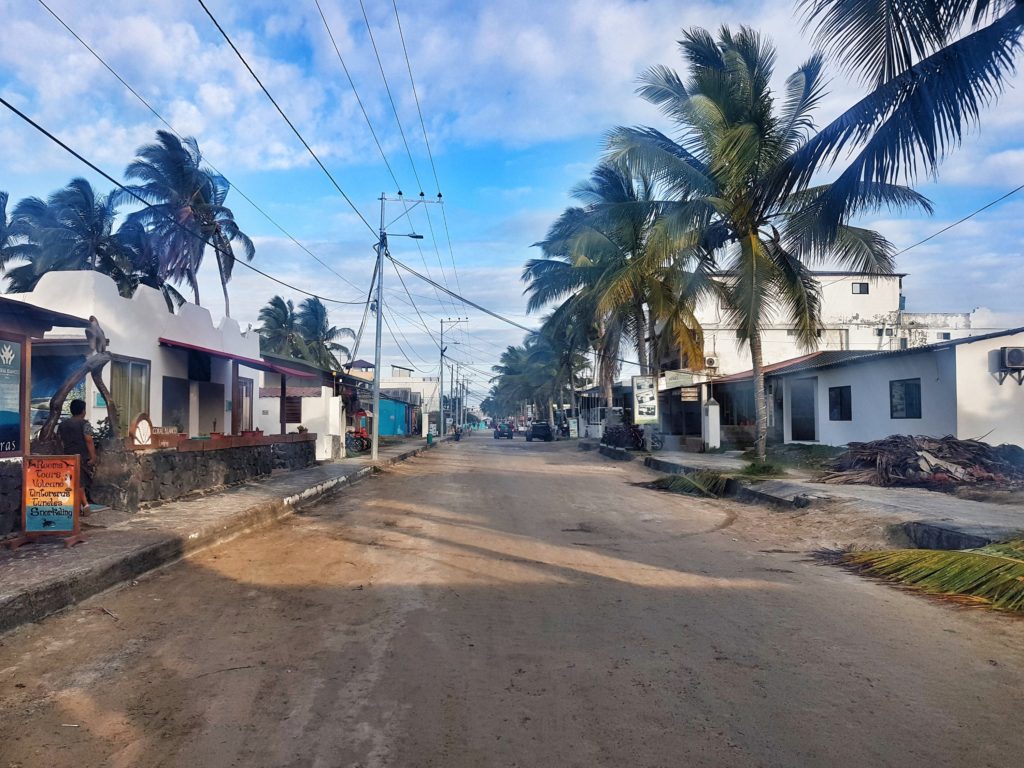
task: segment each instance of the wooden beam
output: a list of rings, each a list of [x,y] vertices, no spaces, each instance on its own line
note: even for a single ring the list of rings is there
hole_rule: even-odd
[[[286,409],[286,375],[282,372],[280,375],[280,410],[279,414],[280,422],[280,434],[285,435],[287,432]]]
[[[231,427],[230,434],[238,436],[241,432],[241,418],[242,414],[240,400],[239,365],[237,361],[231,361],[231,396],[232,400],[231,421]]]

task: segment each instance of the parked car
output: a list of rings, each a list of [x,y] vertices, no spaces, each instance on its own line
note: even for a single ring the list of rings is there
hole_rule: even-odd
[[[494,431],[494,439],[498,439],[502,438],[513,439],[513,431],[511,427],[508,423],[501,423]]]
[[[546,421],[535,421],[527,428],[526,437],[527,442],[535,439],[547,441],[554,441],[554,436],[550,424]]]

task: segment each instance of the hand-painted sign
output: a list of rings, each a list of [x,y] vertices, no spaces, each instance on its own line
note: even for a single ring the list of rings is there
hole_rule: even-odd
[[[23,531],[26,536],[59,534],[64,535],[77,535],[79,530],[79,456],[26,456],[23,460],[23,483],[24,495],[23,518]]]
[[[22,343],[0,338],[0,455],[20,454],[22,450],[23,422],[22,373],[23,354]]]
[[[654,379],[650,376],[633,376],[632,380],[633,390],[633,423],[639,425],[648,424],[658,424],[658,410],[657,393],[654,387]]]

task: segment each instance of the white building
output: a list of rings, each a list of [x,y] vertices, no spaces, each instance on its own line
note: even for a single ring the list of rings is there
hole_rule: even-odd
[[[914,313],[904,311],[905,298],[902,292],[904,274],[877,276],[853,272],[816,271],[822,293],[822,328],[818,334],[818,350],[859,350],[882,351],[904,349],[1004,330],[990,325],[990,314],[985,309],[967,313]],[[713,374],[728,375],[752,368],[749,348],[737,345],[736,327],[728,321],[726,308],[717,301],[710,298],[699,305],[696,313],[705,335],[705,365],[693,365],[694,369],[705,369]],[[780,315],[766,324],[762,337],[763,355],[765,364],[791,359],[807,353],[798,343],[795,333]]]
[[[766,388],[769,394],[770,433],[776,440],[837,445],[874,440],[897,434],[940,436],[952,435],[962,439],[978,439],[991,444],[1008,443],[1024,445],[1024,327],[917,347],[873,353],[821,352],[774,365],[766,374]],[[722,405],[723,435],[731,435],[735,442],[749,442],[753,436],[753,393],[750,372],[720,379],[713,386],[715,399]],[[730,409],[740,412],[741,418],[730,416]]]
[[[260,359],[259,340],[255,331],[242,332],[236,321],[224,317],[216,327],[208,310],[186,303],[175,313],[170,313],[160,292],[141,285],[130,300],[119,295],[112,279],[93,271],[58,271],[45,274],[31,293],[8,294],[8,298],[82,317],[96,317],[108,339],[112,363],[103,369],[103,378],[117,407],[124,432],[134,419],[145,412],[156,427],[173,428],[190,436],[253,430],[255,385],[261,371],[277,370]],[[37,353],[76,359],[89,351],[82,334],[66,338],[49,338]],[[87,416],[94,425],[107,417],[107,406],[90,379],[85,384]]]

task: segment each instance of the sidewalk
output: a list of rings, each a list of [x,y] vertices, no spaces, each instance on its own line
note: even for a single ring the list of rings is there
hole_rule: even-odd
[[[958,549],[982,546],[991,542],[1024,536],[1024,510],[1011,505],[965,500],[949,494],[921,489],[892,487],[886,488],[867,485],[839,485],[814,482],[805,475],[793,469],[787,478],[745,482],[738,495],[740,499],[787,506],[803,506],[826,500],[850,503],[862,512],[901,520],[904,532],[915,547],[937,549]],[[671,474],[682,474],[704,469],[714,470],[726,474],[736,473],[749,463],[736,452],[700,454],[675,451],[662,451],[645,458],[645,464],[650,468]]]
[[[266,525],[292,513],[295,509],[325,497],[385,467],[398,463],[429,448],[424,440],[418,438],[383,446],[376,468],[367,455],[324,464],[157,506],[134,514],[112,510],[102,511],[82,520],[87,541],[67,550],[58,540],[24,545],[15,551],[0,547],[0,632],[39,619],[111,587],[195,551],[223,541],[246,530]]]

